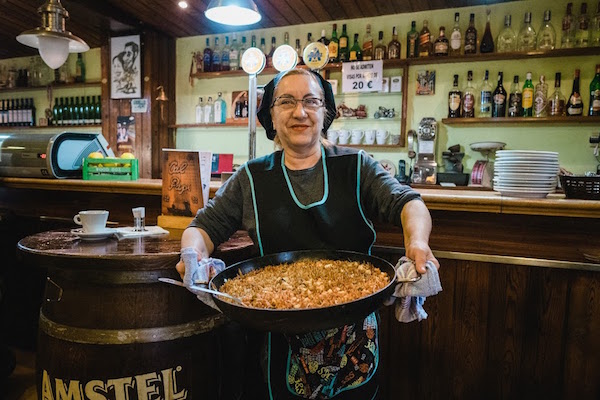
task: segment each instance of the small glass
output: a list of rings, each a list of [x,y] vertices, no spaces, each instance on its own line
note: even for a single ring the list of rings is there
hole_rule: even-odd
[[[132,211],[134,219],[133,227],[135,232],[141,232],[145,231],[145,207],[137,207],[132,209]]]

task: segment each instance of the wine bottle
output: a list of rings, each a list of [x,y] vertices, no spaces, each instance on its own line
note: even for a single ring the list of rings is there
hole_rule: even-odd
[[[419,34],[416,28],[416,21],[411,21],[411,30],[407,34],[407,58],[414,58],[418,57],[418,48]]]
[[[480,53],[490,53],[494,51],[494,44],[490,24],[491,14],[491,10],[487,9],[487,18],[485,31],[481,42],[480,49]]]
[[[522,114],[522,94],[519,83],[519,76],[515,75],[513,80],[513,84],[511,85],[508,106],[508,117],[520,117]]]
[[[506,99],[507,95],[506,91],[503,86],[503,72],[498,72],[498,82],[497,86],[492,95],[493,100],[492,105],[492,117],[506,117]]]
[[[475,115],[474,105],[475,101],[475,89],[472,84],[473,72],[469,70],[467,76],[467,84],[464,91],[462,102],[462,116],[465,118],[473,118]]]
[[[346,24],[343,24],[342,29],[342,33],[339,39],[339,47],[338,51],[339,57],[339,61],[344,62],[348,61],[349,55],[349,50],[348,37],[346,28]]]
[[[477,50],[477,31],[474,24],[474,20],[475,14],[471,12],[470,17],[469,26],[465,32],[465,36],[464,53],[467,54],[476,54]]]
[[[485,72],[484,79],[482,85],[480,89],[479,114],[480,117],[490,117],[491,115],[492,92],[492,88],[489,82],[489,72],[487,69]]]
[[[584,105],[580,93],[580,70],[576,69],[574,74],[573,87],[566,106],[566,116],[579,116],[583,115],[583,109]]]
[[[532,83],[532,76],[531,72],[527,72],[526,76],[526,80],[524,84],[522,93],[523,113],[522,115],[525,117],[531,117],[533,114],[534,87]]]
[[[362,59],[362,50],[358,40],[359,34],[355,32],[354,37],[354,41],[353,45],[350,50],[349,59],[349,61],[361,61]]]
[[[455,73],[454,78],[453,87],[449,93],[448,98],[448,118],[457,118],[461,117],[461,111],[462,93],[459,89],[458,84],[458,75]]]
[[[600,116],[600,64],[596,64],[596,73],[590,85],[590,104],[588,116]]]
[[[561,83],[561,73],[557,72],[555,75],[555,89],[553,93],[549,99],[549,107],[550,116],[563,116],[565,111],[565,98],[560,89]]]

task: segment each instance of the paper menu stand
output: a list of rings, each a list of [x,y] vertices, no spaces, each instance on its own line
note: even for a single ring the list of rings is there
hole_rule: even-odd
[[[163,173],[162,186],[162,215],[169,216],[194,217],[197,211],[206,205],[209,198],[212,158],[212,152],[169,149],[163,149],[163,160],[162,169]]]

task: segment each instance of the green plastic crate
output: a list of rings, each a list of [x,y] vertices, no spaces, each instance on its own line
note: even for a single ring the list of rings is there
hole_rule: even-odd
[[[133,180],[137,180],[139,176],[138,163],[138,159],[104,158],[83,158],[83,179],[88,180],[126,181]]]

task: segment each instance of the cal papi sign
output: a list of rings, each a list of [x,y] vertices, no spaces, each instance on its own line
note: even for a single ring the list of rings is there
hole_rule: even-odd
[[[342,63],[342,90],[344,93],[359,92],[367,92],[380,91],[382,87],[382,80],[383,60],[374,60],[370,61],[346,62]]]

